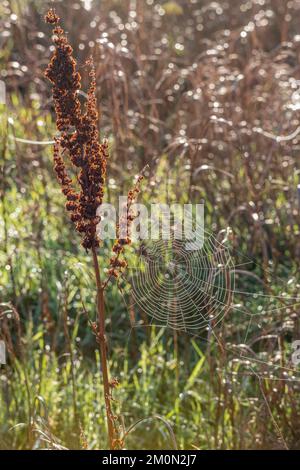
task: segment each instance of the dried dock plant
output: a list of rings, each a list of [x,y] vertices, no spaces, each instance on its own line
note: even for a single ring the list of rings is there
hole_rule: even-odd
[[[107,343],[105,333],[105,307],[104,292],[110,280],[118,275],[126,266],[126,262],[121,257],[125,246],[130,243],[129,232],[125,238],[119,239],[115,242],[108,272],[108,278],[103,282],[101,277],[97,251],[100,245],[100,241],[97,232],[97,226],[100,221],[97,211],[103,200],[108,152],[108,144],[106,140],[99,142],[97,101],[96,96],[96,80],[94,64],[91,57],[86,64],[90,69],[89,75],[90,81],[86,104],[82,106],[78,97],[78,91],[81,87],[81,77],[77,69],[76,62],[73,56],[73,50],[60,24],[60,19],[54,10],[50,9],[45,17],[45,21],[53,27],[53,40],[55,49],[44,75],[52,82],[53,90],[53,97],[56,115],[56,125],[60,136],[55,138],[54,153],[54,168],[63,193],[66,199],[65,207],[69,213],[76,230],[81,235],[81,244],[87,251],[91,251],[93,262],[97,292],[97,322],[90,323],[99,345],[108,431],[108,437],[110,450],[123,446],[118,437],[116,422],[117,418],[113,413],[111,404],[112,390],[116,385],[116,380],[109,378],[107,351]],[[127,212],[127,224],[133,220],[134,216],[131,212],[130,208],[139,191],[139,185],[144,176],[140,175],[133,189],[128,193]],[[65,158],[69,158],[69,162],[75,170],[76,180],[69,177]]]

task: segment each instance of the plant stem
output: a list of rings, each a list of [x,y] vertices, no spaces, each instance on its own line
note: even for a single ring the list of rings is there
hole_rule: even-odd
[[[102,285],[96,249],[93,245],[92,250],[93,262],[96,280],[97,294],[97,309],[98,323],[97,338],[99,346],[101,367],[103,378],[103,384],[108,430],[109,448],[113,450],[114,432],[113,415],[111,409],[111,398],[108,372],[107,359],[107,344],[105,334],[105,316],[104,293],[104,289]]]

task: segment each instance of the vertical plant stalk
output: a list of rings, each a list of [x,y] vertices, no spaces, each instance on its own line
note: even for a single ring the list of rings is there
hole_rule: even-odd
[[[108,431],[109,447],[113,449],[123,446],[123,442],[118,439],[115,423],[116,417],[112,414],[111,404],[112,396],[111,391],[118,383],[116,379],[109,381],[107,354],[107,345],[105,333],[105,316],[104,293],[106,287],[112,278],[117,278],[127,264],[122,257],[125,246],[130,244],[128,225],[134,220],[135,216],[129,211],[139,192],[143,174],[139,175],[133,188],[128,193],[127,209],[122,221],[127,229],[125,234],[116,240],[113,247],[113,255],[110,260],[107,280],[102,285],[97,253],[97,249],[100,245],[100,240],[97,233],[97,226],[100,220],[96,210],[101,206],[104,195],[104,186],[108,154],[108,141],[99,142],[97,101],[96,96],[96,73],[92,57],[88,60],[90,83],[87,95],[87,100],[83,109],[78,97],[78,91],[81,86],[81,76],[77,70],[76,61],[73,56],[73,50],[63,30],[59,25],[60,19],[54,9],[50,9],[45,16],[45,22],[53,26],[53,35],[54,51],[44,74],[52,84],[52,92],[56,115],[56,126],[60,136],[55,139],[54,152],[54,169],[63,193],[66,199],[65,209],[70,213],[70,217],[82,239],[81,244],[87,251],[91,249],[97,289],[97,323],[91,323],[100,351],[100,357]],[[75,169],[76,179],[70,178],[68,168],[65,161],[65,157],[69,157],[69,163]]]
[[[100,355],[108,429],[109,447],[113,450],[114,442],[114,417],[111,410],[111,398],[107,362],[105,330],[104,289],[101,283],[100,272],[96,251],[99,244],[96,228],[99,221],[96,210],[101,206],[104,194],[104,185],[108,152],[108,145],[106,141],[99,143],[97,99],[96,98],[96,75],[92,57],[88,60],[90,83],[87,95],[87,100],[83,108],[78,98],[78,91],[81,86],[81,77],[77,69],[76,61],[72,55],[73,51],[63,30],[59,25],[60,19],[54,9],[50,9],[45,16],[45,22],[53,26],[53,33],[54,51],[44,74],[52,84],[52,91],[56,115],[56,126],[60,136],[55,139],[54,152],[54,168],[63,193],[66,198],[66,208],[77,232],[81,235],[83,248],[92,252],[97,288],[97,311],[98,323],[92,325],[100,350]],[[68,168],[65,161],[66,156],[76,173],[76,178],[70,178]]]
[[[97,341],[99,345],[100,353],[100,360],[103,379],[103,387],[105,403],[108,431],[109,446],[111,450],[114,448],[114,423],[113,414],[111,408],[111,395],[109,379],[107,353],[107,345],[105,333],[105,315],[104,292],[104,288],[101,282],[101,277],[96,248],[93,246],[91,250],[92,251],[93,263],[95,274],[97,294],[97,316],[98,320],[97,337]]]

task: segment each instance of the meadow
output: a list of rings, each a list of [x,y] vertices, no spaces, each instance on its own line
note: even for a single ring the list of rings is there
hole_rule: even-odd
[[[49,7],[56,8],[83,81],[77,98],[83,106],[88,100],[90,77],[86,61],[93,55],[100,140],[107,139],[109,153],[104,200],[116,205],[120,195],[127,194],[143,171],[143,178],[137,200],[147,206],[156,203],[205,204],[205,230],[216,240],[209,259],[213,259],[219,242],[227,249],[231,265],[229,302],[213,321],[189,329],[187,314],[198,315],[193,292],[186,311],[181,311],[183,329],[166,319],[158,324],[149,312],[148,301],[132,302],[131,272],[138,249],[133,243],[124,253],[129,267],[108,284],[105,295],[105,331],[114,425],[114,447],[130,449],[300,449],[300,354],[296,354],[300,338],[299,260],[300,256],[300,120],[300,0],[173,0],[106,0],[82,1],[2,0],[0,9],[0,340],[6,344],[6,364],[0,365],[0,449],[108,449],[107,420],[99,335],[96,302],[97,287],[91,250],[83,246],[65,208],[65,199],[53,167],[53,143],[58,130],[51,85],[44,74],[54,50],[51,28],[43,19]],[[98,256],[102,279],[109,276],[113,244],[105,240],[100,246]],[[199,282],[208,284],[205,272]]]

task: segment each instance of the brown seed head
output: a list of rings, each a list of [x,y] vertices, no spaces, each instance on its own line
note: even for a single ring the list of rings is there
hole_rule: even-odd
[[[71,220],[75,223],[75,227],[82,237],[82,245],[87,249],[100,245],[96,232],[96,227],[99,221],[97,214],[97,209],[102,202],[104,193],[104,184],[106,173],[106,161],[108,157],[108,142],[99,143],[97,102],[96,97],[96,76],[92,57],[87,63],[90,69],[90,83],[86,105],[83,109],[77,95],[81,85],[81,77],[77,69],[76,61],[73,57],[73,50],[66,37],[62,28],[58,25],[59,19],[54,10],[50,9],[45,17],[47,23],[54,25],[53,31],[54,35],[53,40],[55,47],[54,52],[46,70],[45,75],[53,85],[53,97],[56,115],[56,125],[60,135],[56,140],[54,148],[54,168],[63,193],[67,199],[66,208],[70,213]],[[77,169],[75,185],[68,176],[64,155],[69,156],[69,163]]]
[[[45,16],[45,22],[52,25],[57,24],[59,23],[60,19],[57,15],[54,8],[53,10],[51,7]]]

